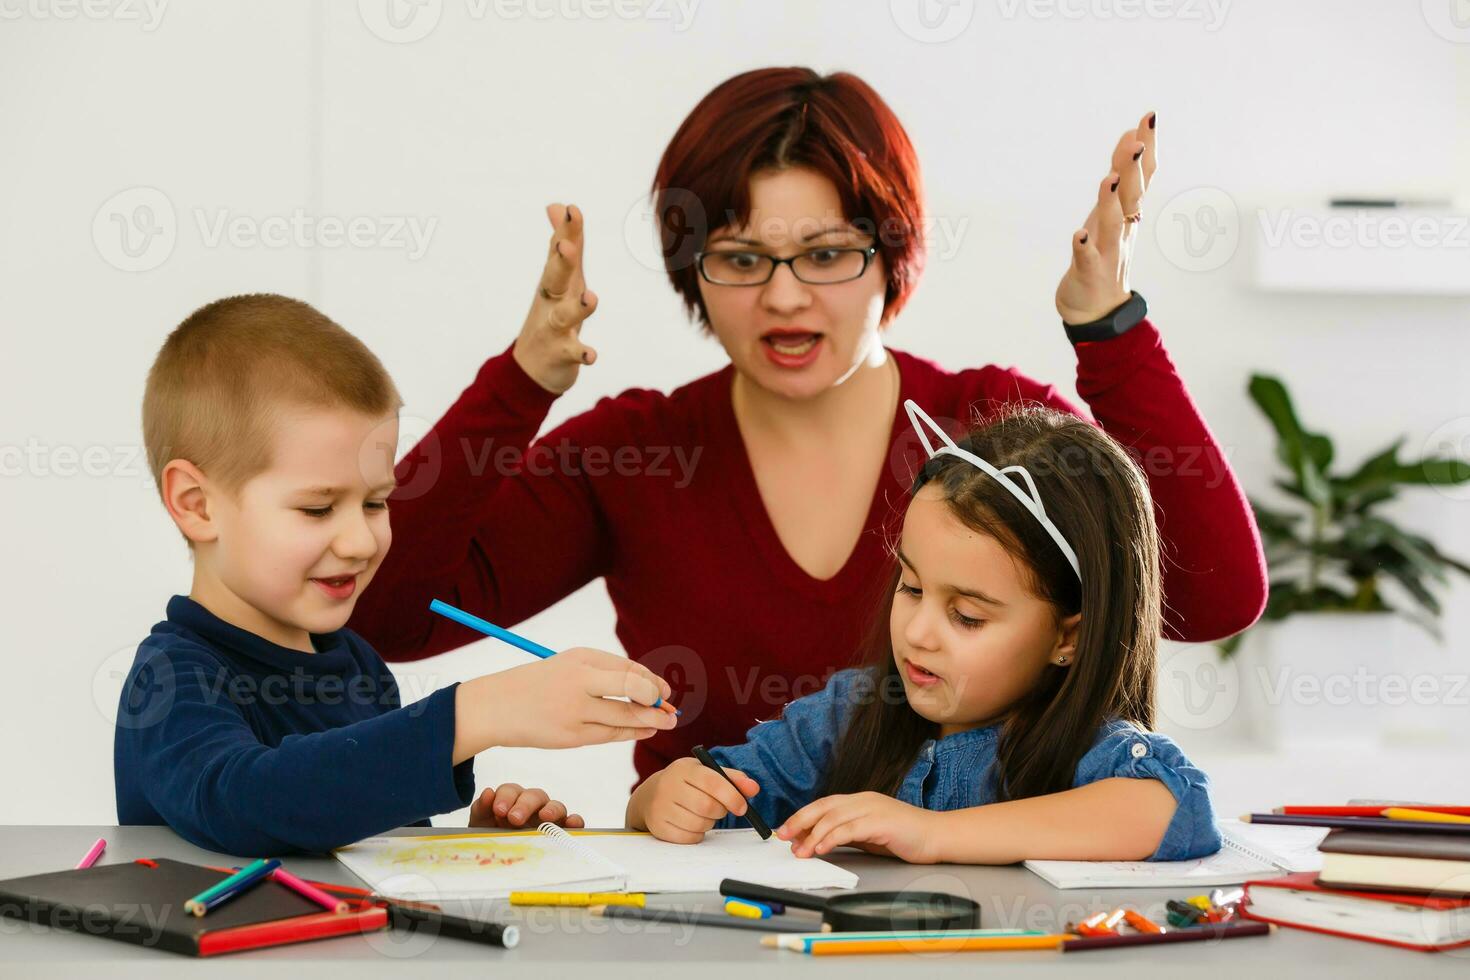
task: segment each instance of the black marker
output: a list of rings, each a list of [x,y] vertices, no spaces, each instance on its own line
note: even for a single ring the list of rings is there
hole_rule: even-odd
[[[695,745],[692,750],[693,756],[706,767],[720,774],[739,793],[739,789],[723,768],[719,765],[702,745]],[[741,794],[742,798],[746,800],[747,810],[744,816],[764,841],[772,837],[772,832],[750,801]]]
[[[517,925],[507,925],[459,917],[417,906],[389,901],[387,905],[391,928],[424,932],[431,935],[436,934],[494,945],[509,949],[518,945],[519,929]]]

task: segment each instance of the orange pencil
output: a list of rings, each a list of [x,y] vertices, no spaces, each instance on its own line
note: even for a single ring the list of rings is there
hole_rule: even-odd
[[[1273,812],[1284,815],[1335,816],[1357,816],[1374,817],[1381,816],[1383,811],[1389,804],[1359,805],[1319,806],[1300,805],[1277,807]],[[1470,815],[1470,806],[1426,805],[1415,805],[1413,809],[1432,812],[1465,815]]]
[[[1127,909],[1124,914],[1124,920],[1132,927],[1140,933],[1164,933],[1165,929],[1135,910]]]
[[[1412,808],[1390,807],[1382,810],[1381,815],[1388,819],[1456,824],[1470,824],[1470,816]]]
[[[1059,949],[1064,942],[1077,937],[1067,934],[1051,934],[1036,936],[1006,936],[945,939],[908,939],[859,941],[829,941],[813,940],[809,955],[822,956],[931,952],[954,952]]]

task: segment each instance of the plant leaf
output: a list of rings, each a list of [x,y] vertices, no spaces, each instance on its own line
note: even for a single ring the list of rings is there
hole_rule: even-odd
[[[1397,456],[1405,440],[1401,437],[1385,450],[1365,461],[1358,469],[1348,476],[1332,480],[1334,487],[1345,494],[1355,494],[1384,483],[1385,477],[1400,467]]]
[[[1301,494],[1316,507],[1326,510],[1331,507],[1331,492],[1323,474],[1331,461],[1333,453],[1332,443],[1326,436],[1308,432],[1301,426],[1284,385],[1276,378],[1258,374],[1252,376],[1248,388],[1249,394],[1274,427],[1278,436],[1277,456],[1293,471]]]
[[[1258,528],[1267,544],[1288,543],[1299,547],[1306,543],[1298,533],[1296,528],[1304,519],[1305,515],[1272,509],[1252,500],[1250,502]]]
[[[1423,582],[1420,574],[1411,562],[1400,560],[1385,560],[1381,565],[1381,570],[1396,581],[1417,601],[1427,610],[1436,616],[1440,615],[1442,611],[1440,602]]]

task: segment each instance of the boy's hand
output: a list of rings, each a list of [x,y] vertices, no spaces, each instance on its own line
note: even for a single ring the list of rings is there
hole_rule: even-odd
[[[676,843],[691,844],[699,842],[715,823],[728,814],[743,815],[748,808],[745,798],[755,796],[760,790],[759,784],[737,769],[725,770],[738,787],[739,791],[717,773],[707,768],[694,758],[682,758],[653,776],[637,789],[630,800],[628,811],[629,827],[647,830],[659,839]]]
[[[936,814],[877,792],[864,792],[850,795],[833,795],[815,801],[793,814],[775,833],[782,841],[791,841],[793,854],[798,857],[824,856],[840,845],[851,845],[870,852],[892,856],[911,863],[935,863],[939,861],[938,835],[932,826]]]
[[[568,809],[562,802],[550,799],[544,790],[537,788],[526,789],[512,782],[493,789],[487,788],[471,806],[468,827],[490,827],[510,829],[539,825],[545,821],[571,829],[583,828],[585,824],[581,816],[568,813]]]
[[[456,736],[453,757],[456,764],[491,746],[561,748],[645,738],[676,726],[678,720],[672,713],[650,706],[673,693],[669,685],[648,669],[624,657],[586,648],[573,648],[541,661],[461,683],[456,694]],[[627,696],[629,703],[612,699]]]

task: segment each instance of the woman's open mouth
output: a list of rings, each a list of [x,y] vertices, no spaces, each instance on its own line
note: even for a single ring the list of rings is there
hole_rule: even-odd
[[[804,367],[814,361],[819,354],[824,335],[818,332],[794,330],[772,330],[763,335],[761,340],[769,359],[778,366],[790,368]]]

